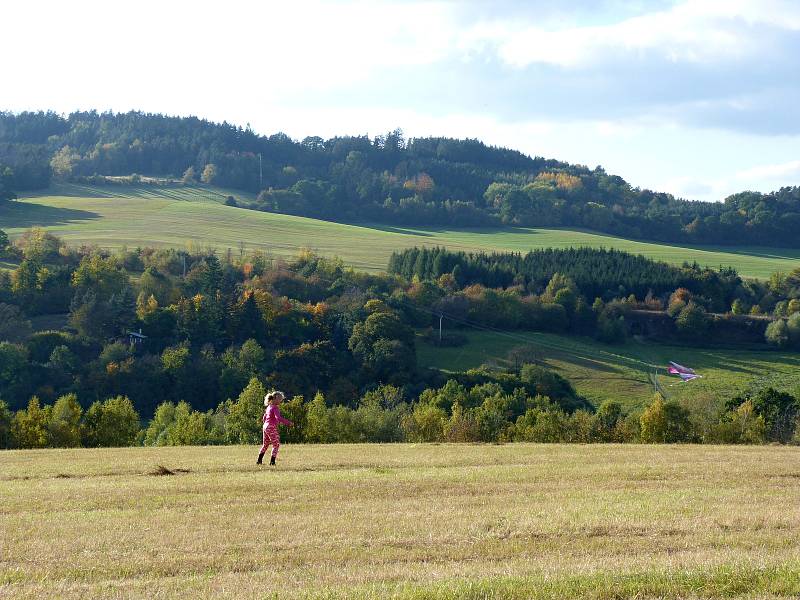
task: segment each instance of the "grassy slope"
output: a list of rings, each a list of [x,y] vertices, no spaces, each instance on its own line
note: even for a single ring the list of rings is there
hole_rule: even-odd
[[[580,393],[597,405],[608,399],[618,400],[628,408],[638,408],[650,402],[654,393],[650,376],[657,368],[659,384],[670,398],[695,403],[706,401],[713,405],[732,397],[754,384],[768,384],[800,395],[800,354],[787,352],[705,349],[689,347],[675,347],[631,340],[623,345],[605,345],[588,338],[580,338],[541,333],[519,332],[513,334],[466,331],[470,343],[454,348],[437,348],[420,341],[417,345],[419,364],[453,371],[471,368],[486,363],[504,366],[514,364],[508,353],[517,348],[526,348],[526,360],[538,360],[550,366],[569,379]],[[665,374],[665,367],[670,360],[695,368],[704,378],[685,384]]]
[[[800,250],[746,247],[735,248],[717,247],[692,248],[634,241],[580,231],[517,228],[458,230],[345,225],[286,215],[269,214],[221,205],[228,192],[246,202],[253,199],[246,194],[197,186],[185,188],[177,185],[161,187],[145,187],[60,185],[40,195],[34,195],[0,209],[0,226],[13,236],[34,225],[44,225],[74,244],[90,243],[106,247],[153,245],[183,246],[188,243],[235,249],[242,243],[248,247],[268,250],[278,255],[292,255],[301,247],[311,247],[326,255],[337,255],[358,269],[383,270],[392,251],[416,245],[440,245],[455,249],[513,250],[518,251],[547,247],[596,246],[613,247],[676,263],[694,260],[711,266],[732,265],[744,276],[765,278],[777,270],[788,271],[800,265]]]
[[[791,447],[583,446],[513,444],[509,445],[403,445],[283,446],[277,470],[253,466],[255,447],[4,451],[0,467],[0,596],[77,598],[98,597],[278,597],[462,598],[795,597],[800,593],[800,450]],[[158,464],[190,471],[169,477],[148,475]]]

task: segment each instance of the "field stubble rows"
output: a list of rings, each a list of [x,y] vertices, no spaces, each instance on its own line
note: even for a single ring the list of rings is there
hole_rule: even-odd
[[[0,596],[133,597],[241,597],[277,593],[282,596],[427,597],[564,597],[608,598],[631,594],[663,597],[800,594],[800,451],[787,447],[585,446],[515,444],[511,445],[406,445],[284,446],[277,470],[259,469],[253,465],[254,447],[20,451],[2,453],[0,474]],[[149,475],[158,464],[189,472],[163,477]]]

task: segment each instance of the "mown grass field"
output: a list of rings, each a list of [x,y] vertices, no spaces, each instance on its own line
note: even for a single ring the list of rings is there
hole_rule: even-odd
[[[253,466],[255,447],[6,451],[0,457],[0,596],[17,598],[247,597],[404,598],[797,598],[800,594],[800,449],[791,447],[508,445],[405,445],[283,446],[277,469]],[[177,472],[172,476],[151,475],[159,464]]]
[[[617,248],[678,264],[694,260],[709,266],[734,266],[743,276],[765,278],[777,270],[785,272],[800,266],[800,250],[748,247],[712,247],[692,248],[635,241],[582,231],[519,228],[459,230],[347,225],[285,215],[271,214],[224,206],[222,202],[229,193],[247,204],[253,197],[240,192],[200,186],[89,186],[64,184],[0,208],[0,227],[13,236],[32,226],[40,225],[63,237],[70,244],[93,244],[110,248],[145,246],[184,246],[189,243],[201,246],[238,249],[241,243],[248,248],[265,250],[281,256],[293,256],[300,248],[309,247],[325,255],[336,255],[355,268],[373,270],[384,270],[392,251],[414,246],[444,246],[456,250],[500,250],[527,251],[534,248],[584,246]]]
[[[453,371],[469,369],[485,363],[503,366],[517,366],[520,361],[540,363],[551,367],[572,382],[577,391],[598,407],[605,400],[618,400],[628,409],[641,408],[653,400],[654,388],[651,377],[655,372],[662,390],[669,398],[690,403],[716,405],[753,387],[769,385],[800,396],[800,354],[791,352],[696,348],[689,346],[672,346],[633,340],[621,345],[606,345],[589,338],[561,336],[548,333],[463,331],[469,340],[468,345],[452,348],[439,348],[420,341],[416,344],[419,365]],[[674,361],[697,370],[704,377],[686,384],[666,374],[667,361]]]

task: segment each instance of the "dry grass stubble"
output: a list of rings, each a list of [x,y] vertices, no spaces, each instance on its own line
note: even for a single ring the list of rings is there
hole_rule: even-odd
[[[599,598],[630,595],[676,597],[800,595],[800,451],[782,447],[510,445],[395,445],[285,446],[276,470],[254,466],[254,447],[17,451],[0,453],[0,596],[127,597],[237,597],[270,594],[312,596],[560,597],[566,595]],[[173,477],[151,475],[159,464],[174,473]]]

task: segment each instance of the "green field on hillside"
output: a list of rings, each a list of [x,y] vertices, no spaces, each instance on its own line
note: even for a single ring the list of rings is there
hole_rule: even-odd
[[[419,365],[454,371],[476,367],[484,363],[502,366],[515,366],[523,362],[535,362],[549,366],[571,381],[579,393],[598,406],[605,400],[618,400],[628,409],[641,408],[652,400],[654,388],[651,378],[655,372],[659,384],[668,398],[690,403],[714,406],[755,386],[768,385],[800,395],[800,354],[790,352],[707,349],[684,346],[672,346],[632,340],[622,345],[606,345],[589,338],[561,336],[552,334],[528,332],[499,332],[465,331],[469,341],[465,346],[450,348],[435,347],[420,340],[417,344]],[[667,361],[673,361],[696,369],[703,377],[688,384],[666,374]]]
[[[441,445],[284,445],[276,469],[254,466],[255,446],[3,451],[0,466],[0,597],[35,598],[398,598],[495,599],[732,598],[797,598],[800,593],[800,449],[792,447],[483,444]],[[175,474],[159,477],[159,465]]]
[[[765,278],[775,271],[788,271],[800,266],[800,250],[746,247],[714,247],[692,248],[628,240],[600,234],[570,230],[515,228],[488,229],[404,228],[375,225],[348,225],[224,206],[222,202],[229,193],[247,204],[253,197],[239,192],[199,186],[166,185],[114,186],[65,185],[0,206],[0,227],[13,236],[32,226],[43,226],[61,236],[70,244],[93,244],[110,248],[145,246],[208,246],[220,249],[245,247],[264,250],[283,256],[293,255],[302,247],[312,248],[324,255],[338,255],[347,263],[359,269],[384,270],[392,251],[414,246],[445,246],[454,250],[501,250],[526,251],[537,248],[583,246],[615,248],[678,264],[694,260],[709,266],[734,266],[743,276]]]

